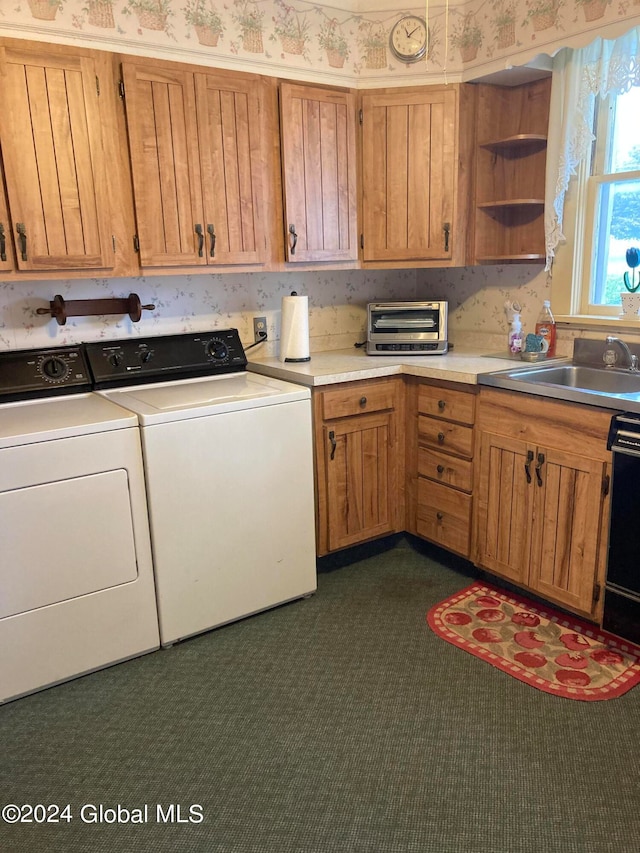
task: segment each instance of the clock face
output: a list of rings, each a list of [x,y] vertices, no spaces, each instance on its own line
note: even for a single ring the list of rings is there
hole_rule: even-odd
[[[391,30],[390,39],[390,49],[397,58],[405,62],[414,62],[424,57],[426,51],[427,37],[427,27],[425,22],[422,18],[415,16],[405,16],[398,21]]]

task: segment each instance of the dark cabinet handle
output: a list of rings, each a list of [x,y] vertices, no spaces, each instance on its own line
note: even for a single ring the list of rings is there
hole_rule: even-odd
[[[4,226],[1,222],[0,224],[0,261],[4,262],[7,260],[6,253],[6,242]]]
[[[25,225],[22,223],[17,223],[16,228],[18,235],[21,257],[23,261],[27,261],[27,238]]]
[[[337,444],[335,437],[335,433],[332,429],[328,435],[331,445],[331,452],[330,459],[333,460],[335,455]]]
[[[436,469],[438,474],[442,475],[444,472],[444,466],[440,464],[438,464]]]
[[[439,432],[437,436],[437,439],[440,444],[444,443],[445,437],[444,433],[440,432]]]
[[[361,407],[365,407],[367,403],[367,399],[366,396],[362,396],[360,399],[359,404]]]
[[[538,486],[542,487],[543,483],[541,473],[541,468],[545,461],[545,457],[543,453],[538,453],[536,465],[535,470]]]
[[[438,403],[438,407],[440,411],[443,411],[445,409],[446,403],[444,400],[439,400]]]
[[[444,237],[444,252],[448,252],[449,250],[450,227],[451,227],[449,222],[445,222],[443,225]]]
[[[532,482],[530,466],[534,458],[534,452],[530,450],[527,453],[527,460],[524,466],[526,475],[527,483],[529,484]]]
[[[193,227],[195,232],[198,236],[198,256],[203,258],[204,236],[203,229],[201,224],[197,224]]]
[[[288,230],[293,239],[290,248],[290,254],[293,255],[295,254],[296,245],[297,245],[298,236],[296,232],[294,224],[290,224]]]
[[[444,517],[442,512],[437,512],[436,515],[437,521],[440,522],[442,521]]]
[[[207,232],[210,237],[210,247],[209,254],[212,259],[215,255],[216,237],[213,224],[207,224]]]

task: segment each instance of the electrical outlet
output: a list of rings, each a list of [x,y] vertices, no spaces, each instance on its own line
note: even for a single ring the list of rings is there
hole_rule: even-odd
[[[254,341],[257,342],[264,339],[267,331],[266,317],[253,317]]]

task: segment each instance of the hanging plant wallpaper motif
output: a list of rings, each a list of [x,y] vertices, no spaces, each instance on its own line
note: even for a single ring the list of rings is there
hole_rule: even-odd
[[[212,0],[188,0],[187,4],[182,10],[185,22],[193,27],[198,41],[201,45],[216,47],[224,31],[222,19]]]
[[[275,0],[277,11],[272,20],[274,27],[269,39],[274,42],[279,40],[281,44],[284,58],[284,54],[300,55],[309,60],[308,44],[310,23],[307,19],[307,13],[298,11],[292,6],[280,0]]]
[[[199,49],[210,59],[213,55],[237,57],[250,65],[252,56],[277,76],[284,63],[289,73],[297,68],[303,80],[309,67],[326,73],[340,85],[353,85],[354,78],[371,76],[385,85],[383,78],[402,75],[402,79],[441,82],[443,70],[455,74],[466,68],[480,69],[498,60],[516,65],[542,53],[554,54],[568,37],[606,35],[607,26],[628,19],[629,26],[640,25],[640,0],[464,0],[448,7],[432,4],[429,9],[429,45],[427,61],[409,65],[393,61],[387,46],[392,25],[406,13],[425,15],[425,6],[384,12],[360,11],[357,15],[346,5],[353,0],[335,0],[335,5],[325,6],[303,0],[143,0],[20,0],[1,2],[2,10],[0,21],[8,35],[19,36],[21,30],[32,30],[36,38],[46,38],[46,30],[68,37],[84,30],[106,50],[126,50],[121,41],[132,40],[165,50],[172,44],[190,51],[194,64]],[[441,42],[440,34],[447,31],[446,45]],[[279,48],[270,52],[271,44]]]

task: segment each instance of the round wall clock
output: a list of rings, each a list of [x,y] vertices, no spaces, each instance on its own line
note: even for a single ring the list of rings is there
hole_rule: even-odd
[[[389,42],[391,51],[396,58],[406,63],[410,63],[420,60],[425,56],[427,44],[427,26],[425,20],[417,16],[409,15],[398,20],[391,30]]]

